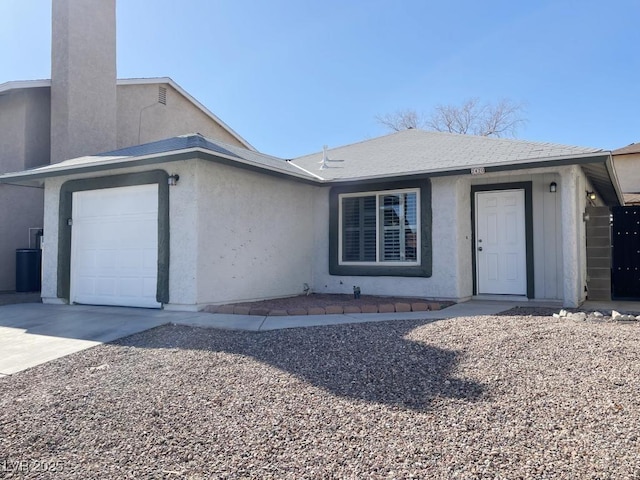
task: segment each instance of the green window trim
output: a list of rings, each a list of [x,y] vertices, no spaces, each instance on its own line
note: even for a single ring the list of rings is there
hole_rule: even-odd
[[[419,209],[420,189],[404,189],[402,190],[339,194],[339,230],[339,264],[344,265],[377,265],[381,264],[388,265],[395,264],[404,266],[411,265],[419,265],[420,253],[419,249],[420,237],[418,229],[420,224]]]
[[[429,179],[410,181],[385,182],[339,187],[333,187],[330,192],[329,271],[331,275],[421,277],[430,277],[432,273],[431,184]],[[415,242],[410,237],[413,232],[417,237]],[[346,222],[342,215],[350,215]],[[393,221],[388,215],[393,212]],[[415,205],[411,202],[413,197]]]

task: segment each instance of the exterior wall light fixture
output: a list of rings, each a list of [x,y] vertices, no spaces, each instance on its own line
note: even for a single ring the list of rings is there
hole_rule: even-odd
[[[596,195],[595,192],[591,191],[587,191],[587,198],[592,201],[596,199]]]
[[[551,193],[555,193],[557,190],[557,183],[555,182],[551,182],[549,185],[549,190]]]
[[[168,185],[171,186],[175,186],[179,180],[179,178],[180,178],[178,174],[174,174],[169,176],[168,177]]]

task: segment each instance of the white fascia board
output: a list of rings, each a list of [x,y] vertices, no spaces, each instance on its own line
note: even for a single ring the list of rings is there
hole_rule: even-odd
[[[169,77],[158,77],[154,78],[143,78],[121,79],[116,80],[118,85],[134,85],[157,84],[168,84],[213,120],[219,124],[248,149],[253,151],[257,151],[255,148],[224,122],[201,103],[181,87]]]
[[[617,197],[621,205],[625,205],[624,198],[624,194],[621,190],[617,175],[613,161],[613,156],[609,154],[609,156],[605,163],[606,168],[614,188]]]
[[[287,163],[297,168],[307,174],[312,176],[317,179],[322,181],[326,181],[326,179],[318,175],[311,172],[300,166],[296,164],[291,162],[292,161],[287,161]]]

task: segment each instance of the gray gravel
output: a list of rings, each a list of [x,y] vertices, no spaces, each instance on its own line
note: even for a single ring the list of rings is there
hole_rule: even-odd
[[[349,325],[253,333],[222,331],[173,326],[161,327],[0,379],[0,477],[18,468],[15,478],[190,478],[265,478],[290,479],[313,478],[531,478],[608,479],[640,478],[640,324],[577,321],[531,316],[456,318],[428,323],[417,321]]]

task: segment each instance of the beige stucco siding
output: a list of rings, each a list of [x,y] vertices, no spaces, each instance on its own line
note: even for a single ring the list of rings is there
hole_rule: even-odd
[[[150,167],[135,167],[135,168],[111,170],[98,173],[89,173],[70,175],[62,177],[54,177],[46,179],[44,190],[44,223],[42,285],[41,295],[44,303],[57,303],[64,302],[64,299],[58,299],[57,294],[58,258],[58,248],[60,192],[61,185],[70,180],[103,177],[148,171]],[[172,170],[165,163],[151,168],[158,169]]]
[[[186,160],[153,167],[180,176],[179,184],[169,189],[170,235],[169,301],[167,309],[195,310],[206,304],[289,296],[301,293],[305,282],[311,284],[313,256],[319,254],[313,250],[314,220],[312,214],[317,187],[201,160]],[[119,175],[144,171],[150,168],[139,167],[104,172],[100,174],[86,174],[47,179],[45,191],[45,243],[42,296],[45,302],[54,303],[64,301],[57,298],[58,252],[58,213],[60,188],[65,181],[100,176]]]
[[[507,173],[488,176],[468,177],[471,185],[529,182],[532,184],[533,222],[534,289],[535,298],[542,299],[558,300],[563,298],[563,279],[562,236],[561,224],[562,218],[561,183],[557,170],[535,170],[517,174]],[[556,182],[558,189],[554,194],[548,190],[550,182]]]
[[[615,169],[620,185],[622,192],[629,193],[640,193],[640,153],[636,154],[616,155],[613,158]]]
[[[10,185],[0,184],[0,223],[1,227],[0,242],[2,249],[0,249],[0,291],[15,291],[16,268],[15,270],[16,249],[31,248],[36,248],[35,231],[29,232],[30,228],[42,229],[42,212],[43,190],[38,188],[28,188]]]
[[[13,172],[44,165],[49,164],[50,130],[50,92],[48,88],[15,89],[0,96],[0,173]]]
[[[359,285],[363,294],[409,296],[438,299],[465,300],[473,296],[471,190],[473,185],[506,185],[530,181],[532,186],[533,243],[535,299],[562,300],[566,306],[576,306],[584,299],[586,242],[583,217],[586,203],[585,191],[591,189],[581,168],[574,166],[487,175],[432,178],[432,276],[428,278],[345,276],[329,275],[329,186],[315,186],[207,161],[195,159],[154,166],[180,176],[179,184],[169,189],[170,231],[169,308],[195,310],[207,304],[219,304],[300,294],[306,282],[316,293],[351,293],[354,285]],[[47,180],[45,195],[45,247],[43,297],[49,301],[56,299],[59,188],[65,180],[97,176],[85,174]],[[146,171],[149,167],[106,172],[100,176]],[[558,185],[557,193],[548,192],[551,181]]]
[[[536,299],[563,300],[569,305],[584,300],[582,292],[586,276],[582,267],[585,253],[584,223],[582,219],[585,203],[586,178],[579,167],[561,167],[552,169],[540,169],[473,176],[432,178],[432,233],[433,275],[428,278],[329,276],[326,255],[328,248],[328,189],[323,190],[315,206],[316,230],[315,234],[317,250],[325,254],[314,259],[314,291],[331,293],[351,293],[353,285],[359,285],[364,294],[417,296],[431,298],[465,300],[473,296],[472,247],[471,185],[507,184],[531,181],[532,187],[533,218],[534,294]],[[550,182],[556,182],[558,190],[555,194],[548,191]],[[563,203],[571,213],[563,213]],[[563,257],[570,254],[568,262]],[[564,182],[569,185],[565,192]]]
[[[197,170],[198,213],[197,224],[197,304],[206,304],[289,296],[302,293],[304,284],[312,281],[312,257],[327,253],[314,250],[313,236],[314,230],[313,206],[315,194],[318,188],[305,184],[199,160]]]
[[[464,284],[460,277],[458,264],[463,260],[465,247],[458,242],[464,242],[465,230],[456,227],[466,200],[460,194],[458,187],[458,180],[454,178],[432,179],[432,189],[433,275],[428,278],[349,276],[330,275],[328,258],[329,242],[328,228],[329,224],[329,188],[325,188],[318,197],[314,211],[315,223],[316,254],[314,258],[314,277],[313,290],[322,293],[352,293],[354,285],[360,286],[362,294],[377,295],[412,296],[443,299],[457,299],[471,294],[462,291]]]
[[[12,172],[47,164],[49,160],[49,92],[48,88],[30,88],[10,91],[0,96],[0,173]],[[32,188],[1,184],[0,189],[0,242],[0,291],[10,291],[15,289],[15,250],[21,248],[27,248],[35,245],[35,237],[29,238],[29,228],[42,228],[43,190],[38,188]]]
[[[118,149],[190,133],[200,133],[206,137],[219,140],[239,146],[243,146],[236,138],[181,94],[168,84],[144,84],[124,85],[117,85],[117,137]],[[159,86],[166,88],[166,105],[159,103]]]
[[[51,134],[51,162],[56,163],[67,159],[114,150],[116,146],[116,12],[115,0],[87,0],[81,1],[59,0],[52,3],[51,109],[52,113]]]

